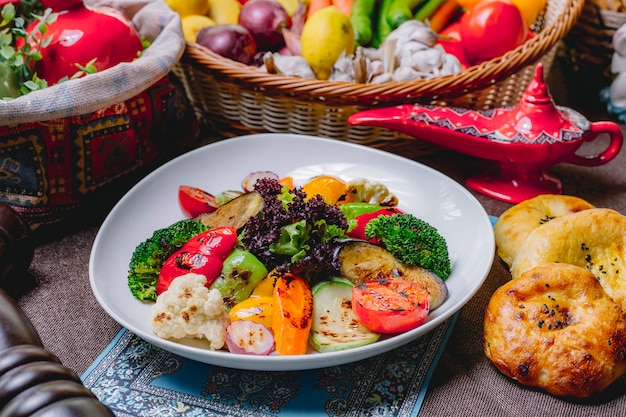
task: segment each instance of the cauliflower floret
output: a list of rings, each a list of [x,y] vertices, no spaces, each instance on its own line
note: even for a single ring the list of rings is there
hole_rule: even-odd
[[[179,339],[187,337],[200,338],[206,338],[210,344],[210,349],[215,350],[221,349],[225,345],[226,329],[230,316],[222,309],[223,301],[221,293],[216,289],[209,290],[205,285],[207,281],[205,276],[198,274],[190,273],[173,280],[168,290],[159,295],[155,303],[151,308],[151,317],[152,329],[157,336],[168,339],[170,338]]]
[[[374,204],[378,204],[384,206],[397,206],[398,202],[398,198],[393,194],[390,191],[387,186],[379,182],[363,178],[357,178],[349,181],[348,193],[354,195],[354,201],[362,201]]]

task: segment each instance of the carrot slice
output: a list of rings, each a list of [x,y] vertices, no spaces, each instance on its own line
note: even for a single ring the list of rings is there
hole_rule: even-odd
[[[272,329],[274,333],[276,351],[280,355],[296,355],[306,353],[312,320],[313,302],[312,292],[307,282],[302,278],[296,275],[287,273],[277,279],[274,288],[274,311],[272,323]]]

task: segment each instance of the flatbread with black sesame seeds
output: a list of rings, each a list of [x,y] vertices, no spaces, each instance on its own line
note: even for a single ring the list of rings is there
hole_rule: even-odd
[[[626,216],[614,210],[606,208],[594,208],[560,216],[541,226],[534,229],[521,244],[511,268],[513,279],[536,266],[552,262],[573,264],[590,270],[597,278],[603,288],[622,308],[626,310]]]
[[[595,206],[580,198],[573,196],[549,194],[545,194],[524,201],[513,206],[507,210],[499,217],[494,229],[496,243],[499,256],[510,268],[521,244],[534,229],[543,225],[560,216],[592,208]]]

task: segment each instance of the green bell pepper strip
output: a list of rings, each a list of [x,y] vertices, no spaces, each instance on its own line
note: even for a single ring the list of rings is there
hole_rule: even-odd
[[[236,247],[228,257],[224,260],[221,272],[210,288],[219,290],[224,300],[224,308],[228,311],[236,304],[248,298],[257,284],[263,280],[267,275],[268,271],[264,264],[250,252]]]
[[[380,5],[377,24],[377,27],[372,40],[372,46],[375,48],[379,48],[385,40],[386,38],[393,30],[387,19],[387,14],[391,6],[395,0],[382,0],[382,2]]]

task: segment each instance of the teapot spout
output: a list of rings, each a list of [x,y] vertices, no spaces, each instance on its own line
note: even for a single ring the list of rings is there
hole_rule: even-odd
[[[505,144],[494,142],[479,135],[474,128],[473,134],[466,129],[459,128],[476,122],[477,119],[485,119],[478,112],[464,111],[462,115],[454,115],[460,120],[454,120],[444,123],[433,123],[431,119],[445,120],[448,115],[440,115],[439,112],[448,112],[447,108],[427,108],[416,103],[361,111],[351,115],[348,119],[348,123],[355,126],[372,126],[386,128],[456,151],[467,153],[474,156],[490,159],[496,159],[498,154],[494,149]]]
[[[402,105],[360,111],[349,116],[347,122],[353,126],[370,126],[386,128],[410,135],[413,135],[415,132],[414,128],[407,123],[407,117],[411,115],[414,111],[414,105],[410,104]]]

